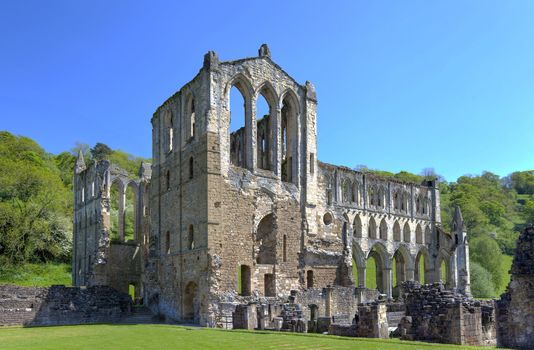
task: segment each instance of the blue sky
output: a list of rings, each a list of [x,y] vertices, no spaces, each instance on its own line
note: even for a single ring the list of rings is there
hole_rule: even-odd
[[[485,170],[504,175],[516,170],[534,169],[534,1],[316,1],[245,2],[75,1],[52,1],[3,1],[0,9],[0,129],[34,138],[50,152],[55,153],[70,149],[77,141],[91,144],[101,142],[137,155],[151,157],[151,115],[158,106],[199,71],[205,51],[215,50],[223,61],[255,55],[261,43],[268,42],[274,60],[299,82],[309,80],[315,84],[318,96],[319,160],[352,167],[360,164],[394,172],[405,170],[418,173],[424,168],[432,167],[450,181],[464,174],[478,174]]]

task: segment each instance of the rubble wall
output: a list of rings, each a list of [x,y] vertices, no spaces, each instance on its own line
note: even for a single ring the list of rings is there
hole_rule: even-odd
[[[521,234],[517,243],[516,253],[512,264],[511,275],[511,280],[506,291],[497,302],[497,340],[498,346],[503,347],[523,349],[530,349],[534,348],[534,226],[530,225]]]
[[[105,286],[79,287],[54,286],[45,288],[2,285],[0,289],[0,326],[12,326],[16,325],[31,326],[42,326],[99,323],[111,323],[119,321],[124,316],[130,314],[132,302],[128,294],[122,293],[110,287]]]

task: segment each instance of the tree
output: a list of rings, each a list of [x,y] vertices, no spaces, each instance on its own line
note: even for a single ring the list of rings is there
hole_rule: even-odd
[[[491,274],[479,264],[476,262],[471,262],[470,267],[471,287],[471,291],[474,297],[479,298],[487,298],[496,297],[495,287],[493,283]]]
[[[491,278],[496,291],[500,292],[505,289],[509,276],[503,271],[501,267],[504,263],[501,250],[497,242],[492,238],[488,236],[481,236],[475,238],[470,241],[470,257],[472,261],[477,263],[485,269],[491,274]]]
[[[90,149],[91,154],[93,159],[97,161],[103,160],[105,159],[109,159],[109,157],[113,152],[111,148],[105,144],[99,142],[97,143],[96,143],[94,147]]]

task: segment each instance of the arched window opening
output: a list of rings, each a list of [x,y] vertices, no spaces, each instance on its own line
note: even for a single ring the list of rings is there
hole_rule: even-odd
[[[283,262],[287,262],[287,235],[284,234],[283,239]]]
[[[397,192],[395,192],[393,196],[393,199],[394,209],[397,210],[399,209],[399,196]]]
[[[233,147],[230,150],[230,155],[231,163],[236,166],[242,167],[246,166],[245,161],[246,157],[245,154],[246,143],[245,141],[247,136],[246,129],[246,104],[244,91],[246,91],[244,85],[240,82],[238,82],[232,86],[229,96],[230,116],[229,130],[230,136],[230,143]]]
[[[194,229],[193,225],[189,225],[188,230],[187,243],[187,247],[190,251],[191,250],[195,248],[194,233]]]
[[[416,229],[416,243],[421,244],[423,244],[423,235],[422,230],[420,224],[417,224]]]
[[[193,179],[194,175],[194,161],[193,157],[190,157],[189,162],[189,179]]]
[[[369,187],[368,200],[370,206],[373,207],[377,205],[377,197],[376,199],[377,193],[376,189],[374,186],[370,186],[372,187]]]
[[[431,230],[429,226],[426,226],[425,229],[424,239],[423,243],[425,244],[429,244],[431,241]]]
[[[403,207],[403,211],[408,212],[410,207],[409,201],[410,203],[410,194],[408,192],[404,192],[403,195],[402,201]]]
[[[314,286],[314,279],[313,272],[312,270],[308,270],[306,275],[306,279],[307,283],[306,282],[307,288],[313,288]]]
[[[406,222],[403,229],[403,237],[405,243],[406,241],[408,244],[411,240],[411,231],[408,222]]]
[[[371,217],[369,221],[368,228],[368,237],[372,239],[376,239],[377,237],[377,229],[375,220]]]
[[[126,198],[124,214],[124,242],[133,241],[137,238],[136,225],[136,218],[137,196],[134,185],[128,184],[126,190]]]
[[[168,169],[166,172],[165,180],[166,178],[165,182],[166,188],[168,190],[170,190],[171,186],[170,176],[170,172]]]
[[[256,262],[259,264],[276,264],[276,246],[277,242],[276,238],[275,223],[274,216],[271,214],[267,214],[260,222],[257,229],[256,238],[257,253],[256,254]]]
[[[281,112],[281,147],[282,145],[281,154],[281,175],[282,181],[289,182],[294,182],[294,161],[296,159],[297,142],[296,137],[297,129],[298,107],[293,99],[288,94],[283,100]]]
[[[168,151],[170,152],[173,150],[174,136],[173,117],[171,112],[169,112],[168,119]]]
[[[378,198],[377,203],[378,207],[385,208],[386,206],[385,195],[385,191],[383,187],[381,186],[380,185],[378,192]]]
[[[196,118],[195,105],[195,101],[193,98],[190,100],[189,111],[189,138],[193,139],[195,138],[196,130]]]
[[[356,215],[353,222],[353,231],[354,237],[358,237],[358,238],[362,237],[362,223],[360,218],[359,215]]]
[[[380,224],[380,239],[385,240],[389,239],[388,238],[388,231],[387,224],[385,220],[386,219],[382,219],[381,223]]]
[[[366,284],[367,288],[373,289],[377,289],[379,292],[384,294],[386,292],[384,284],[384,272],[382,259],[379,252],[374,247],[369,254],[367,261],[366,270]]]
[[[171,243],[170,242],[170,231],[166,231],[165,242],[165,252],[166,254],[170,254]]]
[[[251,271],[249,266],[245,265],[241,265],[238,269],[238,294],[242,295],[243,296],[250,296],[251,294]]]
[[[393,237],[394,241],[399,242],[401,241],[401,229],[399,224],[398,221],[395,221],[393,228]]]
[[[272,101],[276,100],[274,95],[268,88],[263,88],[258,96],[256,103],[256,115],[257,137],[257,164],[258,168],[266,170],[272,170],[271,166],[272,164],[271,157],[272,153],[271,150],[272,146],[271,127],[271,119],[272,107],[268,100]]]
[[[81,202],[84,203],[85,201],[85,188],[83,187],[81,191]]]
[[[426,255],[427,254],[422,251],[420,251],[416,257],[415,266],[414,276],[416,281],[420,282],[421,284],[425,284],[427,280],[426,277]]]
[[[417,195],[416,200],[416,214],[420,214],[421,210],[421,204],[420,197],[421,196]]]
[[[95,197],[95,184],[94,180],[91,184],[91,196],[94,197]]]
[[[118,181],[114,181],[111,186],[110,189],[110,239],[112,243],[120,242],[124,235],[121,231],[120,222],[123,220],[119,218],[123,215],[121,205],[121,201],[120,197],[122,194],[121,187]]]
[[[355,182],[353,186],[352,193],[352,202],[356,204],[357,205],[359,205],[359,187],[360,187],[358,182]]]
[[[343,179],[342,184],[342,198],[343,202],[348,203],[352,202],[351,201],[352,195],[352,186],[351,181],[347,179]]]

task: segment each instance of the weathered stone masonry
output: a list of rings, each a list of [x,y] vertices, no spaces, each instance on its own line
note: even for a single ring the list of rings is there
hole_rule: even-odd
[[[327,311],[320,291],[329,286],[348,289],[332,295],[332,316],[353,314],[357,304],[377,295],[367,291],[365,283],[367,261],[372,257],[376,261],[378,291],[389,298],[399,296],[399,283],[424,277],[427,283],[440,281],[442,262],[446,269],[445,286],[469,295],[468,250],[461,214],[457,212],[453,233],[445,233],[441,227],[439,190],[435,181],[416,184],[382,179],[369,174],[317,161],[317,96],[312,83],[299,84],[272,60],[267,46],[262,44],[258,57],[222,62],[214,52],[206,53],[202,67],[195,77],[161,105],[152,116],[152,165],[143,164],[138,179],[130,179],[119,169],[104,161],[88,166],[79,158],[74,182],[75,204],[75,249],[73,261],[73,278],[76,285],[108,284],[124,291],[132,284],[147,306],[157,313],[176,320],[217,326],[234,304],[260,300],[276,302],[286,299],[292,289],[301,291],[300,297],[319,307],[318,315],[323,316]],[[125,188],[132,185],[136,192],[135,238],[132,242],[110,241],[109,205],[110,185],[119,183],[120,203],[124,203]],[[244,100],[244,126],[230,134],[230,89],[237,88]],[[268,115],[256,115],[256,104],[261,95],[269,105]],[[335,294],[353,298],[347,303],[335,300]],[[392,285],[395,260],[398,286]],[[352,275],[353,263],[358,271],[357,282]],[[119,216],[119,232],[125,228]],[[306,304],[302,314],[311,315]],[[352,310],[341,310],[343,305]]]

